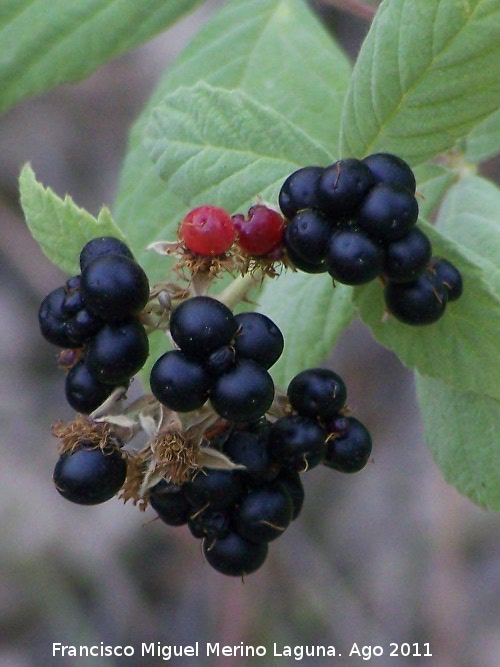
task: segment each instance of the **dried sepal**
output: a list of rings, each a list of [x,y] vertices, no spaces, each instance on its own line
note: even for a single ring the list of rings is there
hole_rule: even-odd
[[[209,446],[202,446],[200,449],[200,453],[198,458],[198,462],[201,467],[224,470],[243,469],[247,468],[243,465],[234,463],[231,459],[221,452]]]
[[[110,450],[110,448],[121,448],[123,443],[117,436],[110,424],[95,422],[79,413],[74,421],[65,423],[61,421],[56,422],[52,427],[52,432],[59,440],[59,447],[61,455],[73,452],[84,445],[88,449],[95,449],[99,448],[105,452]]]
[[[140,511],[145,511],[148,505],[147,497],[143,497],[140,492],[143,483],[145,467],[145,462],[140,454],[135,454],[130,452],[126,452],[127,460],[127,475],[119,496],[124,502],[132,501],[134,505],[139,507]]]

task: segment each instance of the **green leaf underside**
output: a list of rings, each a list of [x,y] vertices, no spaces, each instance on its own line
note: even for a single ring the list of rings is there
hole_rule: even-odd
[[[381,284],[375,282],[355,290],[355,300],[363,320],[371,327],[373,335],[383,345],[394,350],[408,367],[415,368],[422,374],[439,379],[463,391],[472,391],[500,399],[500,357],[497,334],[500,330],[500,299],[487,280],[488,264],[481,260],[473,261],[461,246],[446,238],[430,225],[422,222],[418,224],[431,239],[434,255],[445,257],[459,268],[464,278],[464,293],[458,301],[449,303],[443,317],[433,324],[424,326],[411,326],[403,324],[391,316],[384,318],[385,309]]]
[[[258,300],[258,311],[268,315],[279,327],[285,337],[285,349],[279,361],[272,367],[271,372],[276,384],[285,390],[293,376],[306,368],[317,366],[329,355],[343,329],[347,327],[357,313],[352,302],[352,288],[344,285],[333,287],[332,280],[327,274],[311,275],[300,272],[287,272],[275,280],[267,282]]]
[[[418,164],[452,147],[456,141],[498,108],[500,101],[500,3],[496,0],[429,0],[421,3],[410,0],[383,0],[357,60],[343,110],[341,130],[341,150],[343,155],[361,156],[381,150],[390,151],[402,156],[412,164]]]
[[[20,190],[21,204],[31,233],[49,259],[69,276],[79,273],[79,254],[86,242],[97,236],[115,236],[127,242],[106,208],[102,209],[97,219],[75,204],[68,195],[63,200],[49,188],[45,188],[37,180],[31,167],[27,163],[20,174]]]
[[[160,178],[143,143],[144,128],[149,120],[151,109],[180,86],[192,86],[201,80],[213,86],[247,93],[253,101],[274,110],[298,126],[313,139],[322,142],[329,154],[335,155],[338,151],[338,129],[342,105],[350,74],[350,67],[346,58],[302,0],[256,0],[250,3],[245,0],[235,0],[225,5],[198,34],[164,76],[131,133],[130,146],[122,172],[114,211],[118,222],[127,233],[138,256],[153,274],[158,261],[140,250],[154,239],[174,240],[179,222],[190,207],[200,200],[198,184],[192,180],[183,184],[182,199],[171,185]],[[260,176],[255,183],[245,182],[245,189],[253,200],[263,193],[259,190]],[[239,184],[235,181],[223,185],[236,188],[233,213],[243,200],[238,193]],[[293,156],[292,171],[303,164],[299,148]],[[276,201],[277,191],[276,186],[271,197]],[[203,203],[220,204],[217,200]]]
[[[231,211],[240,210],[254,202],[257,193],[265,199],[274,196],[287,174],[294,170],[298,152],[307,164],[328,162],[331,156],[300,129],[277,112],[256,102],[242,91],[219,89],[201,83],[189,88],[181,88],[164,99],[161,105],[154,110],[146,132],[146,144],[162,178],[168,182],[169,188],[188,205],[215,202]]]
[[[457,243],[461,245],[464,251],[473,261],[481,262],[486,270],[485,279],[496,287],[496,293],[500,295],[500,190],[495,184],[481,177],[471,175],[460,180],[451,187],[443,200],[436,223],[439,230]]]
[[[107,61],[131,50],[168,27],[196,6],[202,0],[150,0],[146,3],[126,0],[23,0],[3,0],[0,10],[0,40],[2,55],[0,62],[0,112],[28,96],[37,94],[64,82],[72,82],[82,79]]]
[[[473,129],[471,133],[467,136],[465,144],[465,155],[466,159],[475,162],[483,161],[496,155],[500,152],[500,108]]]
[[[415,167],[414,172],[417,183],[417,194],[420,216],[424,219],[429,219],[437,208],[444,194],[455,178],[455,174],[452,170],[437,164],[429,163],[425,163]]]
[[[425,437],[433,455],[446,481],[453,485],[461,493],[467,496],[475,503],[483,507],[500,511],[500,445],[498,435],[498,425],[500,421],[500,403],[492,398],[471,392],[449,387],[441,381],[417,375],[416,380],[417,393],[424,425]]]

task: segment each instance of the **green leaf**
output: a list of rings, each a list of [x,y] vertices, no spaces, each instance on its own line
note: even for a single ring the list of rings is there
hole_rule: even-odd
[[[465,156],[467,160],[474,162],[478,162],[486,160],[497,155],[500,151],[500,108],[473,129],[466,138],[465,145]]]
[[[132,2],[128,0],[25,0],[3,0],[0,10],[0,40],[2,55],[0,62],[0,111],[4,110],[28,96],[39,93],[64,82],[73,82],[84,78],[104,63],[136,47],[168,27],[198,4],[202,0],[149,0],[145,2]]]
[[[383,0],[356,62],[342,117],[341,148],[343,155],[361,156],[381,150],[394,152],[415,165],[452,147],[458,138],[464,136],[500,105],[500,3],[496,0],[429,0],[418,2],[411,0]]]
[[[288,174],[296,168],[298,158],[306,164],[328,163],[330,156],[323,148],[300,129],[271,108],[263,106],[241,91],[218,89],[201,83],[189,88],[181,88],[164,99],[154,111],[146,131],[146,144],[161,176],[171,190],[188,206],[214,202],[232,212],[249,206],[258,195],[265,199],[277,197],[280,185]]]
[[[268,315],[279,327],[285,337],[285,349],[280,359],[271,370],[273,377],[278,385],[285,389],[293,376],[305,368],[317,366],[329,355],[343,329],[348,326],[357,313],[352,302],[352,288],[339,284],[334,288],[330,277],[326,274],[310,275],[299,272],[282,274],[275,280],[266,281],[262,292],[258,299],[258,311]]]
[[[143,135],[152,107],[181,86],[191,86],[200,81],[229,90],[246,92],[256,102],[275,110],[298,126],[311,137],[322,143],[329,154],[336,155],[338,151],[338,130],[343,99],[349,82],[350,68],[347,58],[327,33],[303,0],[234,0],[225,5],[199,33],[164,76],[131,133],[130,146],[122,172],[114,211],[117,219],[136,247],[143,247],[155,239],[174,239],[179,221],[186,212],[186,203],[160,179],[143,144]],[[300,151],[295,152],[293,169],[302,166]],[[149,267],[151,260],[145,254],[139,257]],[[254,183],[253,198],[260,192]],[[182,188],[185,193],[189,188],[187,182]],[[197,196],[195,183],[192,196]]]
[[[454,171],[443,166],[431,163],[425,163],[416,167],[414,172],[417,182],[418,199],[420,216],[425,219],[429,219],[435,211],[444,194],[454,180],[455,176]]]
[[[438,322],[425,326],[409,326],[399,322],[392,316],[384,317],[385,310],[381,285],[373,283],[355,290],[355,302],[359,308],[362,319],[370,326],[374,335],[379,342],[395,351],[406,365],[428,376],[443,380],[453,387],[488,395],[500,399],[500,352],[498,344],[498,333],[500,329],[500,298],[487,280],[489,264],[478,257],[475,262],[461,246],[446,238],[430,225],[420,222],[419,227],[430,237],[435,255],[446,257],[462,271],[464,282],[464,292],[459,300],[448,304],[445,314]]]
[[[45,188],[37,180],[32,168],[27,163],[20,174],[20,191],[21,203],[29,229],[47,257],[58,267],[70,275],[76,275],[79,271],[78,258],[83,245],[92,238],[98,236],[114,236],[127,242],[106,208],[102,209],[97,219],[76,205],[68,195],[62,200],[49,188]]]
[[[500,511],[500,450],[498,436],[498,425],[500,421],[500,405],[498,401],[480,394],[450,387],[440,381],[417,375],[416,380],[417,395],[423,419],[425,437],[436,461],[446,481],[456,487],[458,491],[467,496],[475,503],[483,507]]]
[[[495,184],[479,176],[472,175],[461,179],[451,187],[442,203],[436,223],[439,230],[462,246],[464,252],[474,261],[482,263],[486,270],[486,279],[497,286],[497,294],[500,294],[500,190]]]

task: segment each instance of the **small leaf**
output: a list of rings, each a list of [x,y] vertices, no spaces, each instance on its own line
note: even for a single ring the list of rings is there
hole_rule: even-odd
[[[64,82],[72,82],[82,79],[106,62],[136,47],[168,27],[196,6],[202,0],[150,0],[146,3],[123,0],[13,0],[3,3],[0,12],[0,42],[2,46],[2,57],[0,61],[0,112],[28,96],[37,94]]]
[[[411,326],[403,324],[391,316],[384,318],[385,309],[381,285],[374,283],[355,289],[355,302],[359,308],[361,316],[379,342],[395,351],[406,365],[428,376],[443,380],[450,385],[465,391],[472,391],[500,399],[500,357],[498,345],[498,333],[500,329],[500,298],[487,280],[488,264],[481,259],[473,261],[462,247],[442,235],[430,225],[421,222],[419,226],[430,237],[435,255],[442,256],[451,261],[462,272],[464,283],[464,292],[459,300],[448,304],[443,317],[433,324],[425,326]]]
[[[498,439],[498,425],[500,421],[500,405],[498,401],[481,394],[450,387],[441,381],[416,375],[416,387],[423,420],[425,437],[435,459],[446,481],[453,485],[461,493],[466,495],[475,503],[483,507],[500,511],[500,450]]]
[[[279,327],[285,337],[285,346],[282,356],[270,371],[277,385],[285,389],[294,375],[306,368],[318,365],[330,354],[341,332],[352,321],[356,314],[352,301],[352,288],[338,284],[334,289],[331,278],[327,274],[311,275],[300,272],[290,272],[267,282],[258,300],[258,310],[269,316]]]
[[[241,91],[227,91],[201,83],[189,88],[181,88],[167,97],[154,110],[146,132],[146,144],[162,178],[168,183],[168,187],[189,206],[205,203],[216,203],[232,212],[247,208],[257,197],[275,199],[284,177],[296,168],[298,156],[307,164],[328,163],[330,156],[321,146],[276,111],[261,105]]]
[[[47,257],[58,267],[70,275],[76,275],[79,271],[78,259],[82,248],[91,238],[98,236],[114,236],[126,242],[126,240],[107,209],[102,209],[97,219],[75,204],[69,196],[62,200],[49,188],[45,188],[37,180],[32,168],[27,163],[20,174],[20,189],[21,203],[29,229]]]
[[[464,136],[500,105],[500,5],[497,0],[430,0],[423,2],[408,0],[383,0],[357,60],[343,110],[341,134],[342,155],[362,156],[382,149],[402,156],[412,164],[418,164],[452,147],[458,138]]]

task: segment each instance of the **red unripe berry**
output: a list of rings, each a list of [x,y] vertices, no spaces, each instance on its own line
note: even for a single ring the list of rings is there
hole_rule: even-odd
[[[225,253],[231,246],[235,240],[236,232],[233,221],[229,213],[221,208],[209,205],[204,205],[193,209],[187,214],[180,224],[179,229],[179,237],[190,251],[200,256],[216,256]]]
[[[264,256],[268,254],[278,246],[281,242],[285,226],[283,217],[276,211],[262,204],[258,204],[249,209],[247,218],[240,214],[233,216],[234,225],[236,229],[237,237],[236,241],[241,250],[253,256]]]

